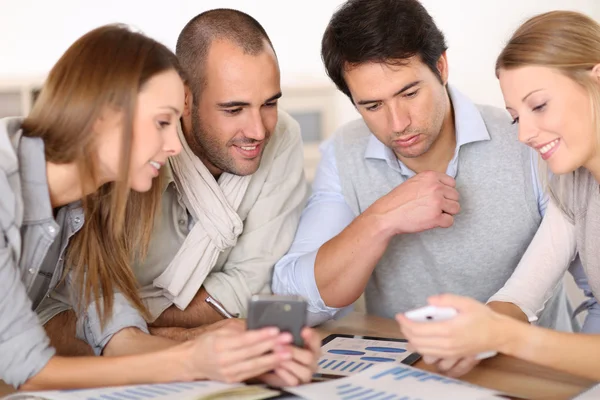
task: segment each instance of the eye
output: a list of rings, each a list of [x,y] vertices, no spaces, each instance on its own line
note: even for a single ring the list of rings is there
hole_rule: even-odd
[[[407,94],[406,92],[405,97],[410,99],[411,98],[415,98],[419,91],[418,89],[412,92],[408,93]]]
[[[519,123],[519,117],[515,117],[512,121],[511,124],[514,125]]]
[[[548,103],[544,103],[540,105],[533,108],[532,111],[535,112],[539,112],[544,110],[547,104]]]
[[[278,103],[276,102],[278,101],[275,101],[267,103],[264,105],[267,107],[276,107]]]
[[[369,111],[375,111],[379,109],[382,105],[381,101],[370,106],[364,107]]]
[[[158,125],[159,129],[164,129],[170,125],[171,125],[171,122],[169,121],[158,121]]]
[[[239,108],[231,109],[227,109],[223,110],[226,114],[231,115],[235,115],[239,114],[242,110],[242,109],[240,106]]]

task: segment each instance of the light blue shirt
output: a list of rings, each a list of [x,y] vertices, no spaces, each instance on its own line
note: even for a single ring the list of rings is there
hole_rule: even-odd
[[[296,294],[305,297],[308,302],[308,324],[317,325],[329,319],[342,316],[351,310],[351,306],[341,309],[326,306],[319,293],[314,274],[314,266],[317,253],[320,247],[347,227],[356,217],[344,198],[336,162],[332,139],[322,143],[320,148],[322,156],[312,186],[312,193],[302,214],[295,238],[288,252],[275,266],[272,287],[273,293],[284,294]],[[470,100],[456,89],[449,87],[449,92],[455,116],[456,150],[446,172],[449,176],[456,178],[459,150],[464,144],[491,139],[478,110]],[[399,172],[407,179],[416,174],[397,158],[393,151],[371,134],[365,153],[365,158],[379,159],[384,160],[389,167]],[[537,155],[531,150],[531,166],[533,181],[533,189],[537,199],[540,215],[544,215],[549,198],[542,189],[538,176]],[[593,298],[580,263],[578,259],[570,268],[578,285],[589,297]],[[587,303],[587,308],[598,308],[598,310],[590,310],[590,314],[598,315],[596,329],[600,332],[600,306],[594,301]]]

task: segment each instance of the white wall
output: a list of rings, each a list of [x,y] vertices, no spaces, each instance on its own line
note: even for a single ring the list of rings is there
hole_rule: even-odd
[[[0,80],[44,74],[75,39],[92,28],[109,22],[124,22],[135,26],[174,49],[178,32],[190,18],[207,9],[218,7],[236,8],[249,13],[259,20],[271,36],[279,56],[284,85],[295,85],[328,83],[319,55],[321,35],[332,13],[342,2],[341,0],[305,0],[301,1],[281,0],[154,0],[0,0]],[[493,71],[495,58],[512,31],[525,19],[533,14],[553,9],[572,9],[582,11],[600,20],[600,1],[593,0],[422,0],[448,38],[451,74],[451,81],[477,102],[502,105],[502,99]],[[339,120],[344,121],[356,116],[348,101],[339,95],[337,103]]]

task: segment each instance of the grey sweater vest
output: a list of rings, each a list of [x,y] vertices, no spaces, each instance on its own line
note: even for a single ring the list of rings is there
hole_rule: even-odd
[[[536,197],[533,188],[529,150],[517,140],[516,130],[510,125],[510,120],[504,111],[488,106],[478,106],[492,140],[469,143],[460,147],[456,182],[460,196],[461,212],[457,215],[453,226],[447,229],[439,228],[415,234],[400,235],[393,238],[374,271],[366,288],[365,296],[368,313],[390,318],[397,313],[425,305],[428,296],[441,293],[452,293],[471,297],[483,302],[501,288],[512,273],[533,237],[541,221]],[[336,160],[345,200],[357,216],[378,200],[406,180],[402,175],[388,166],[384,160],[365,158],[364,154],[371,133],[361,119],[343,126],[334,139]],[[558,328],[569,330],[570,326],[566,298],[562,289],[547,305],[539,323],[544,326],[556,327],[559,318]]]

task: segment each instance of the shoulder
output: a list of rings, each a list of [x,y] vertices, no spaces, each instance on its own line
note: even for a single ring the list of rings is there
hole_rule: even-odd
[[[507,133],[516,137],[518,132],[518,128],[516,124],[513,124],[510,115],[506,110],[496,107],[488,105],[479,105],[478,103],[477,107],[491,136],[495,133]]]
[[[0,193],[3,193],[0,197],[0,228],[6,231],[14,222],[19,212],[20,184],[18,151],[19,145],[20,126],[22,119],[18,118],[5,118],[0,120]]]
[[[332,140],[334,147],[343,148],[350,146],[358,146],[362,148],[367,144],[372,133],[362,118],[359,118],[346,123],[337,129],[332,136]]]

